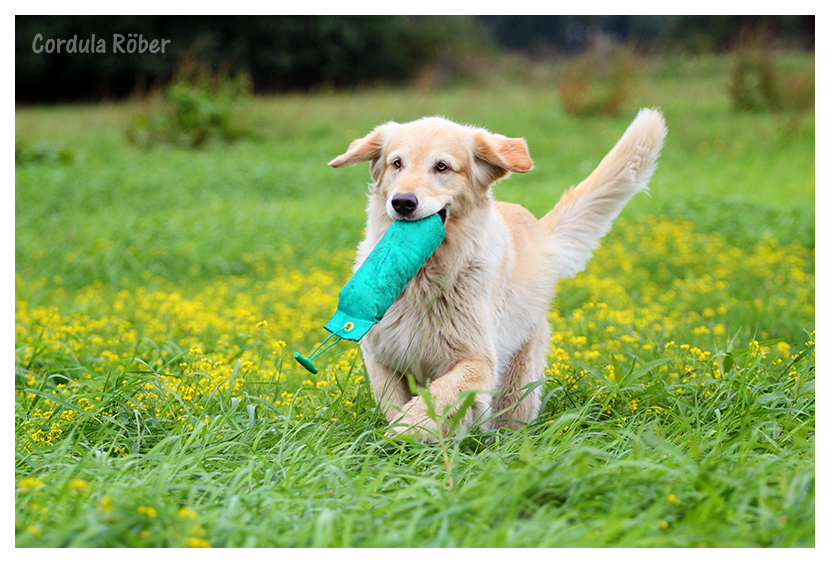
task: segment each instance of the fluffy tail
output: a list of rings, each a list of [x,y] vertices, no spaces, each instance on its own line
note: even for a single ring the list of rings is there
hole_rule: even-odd
[[[565,193],[555,207],[539,221],[541,226],[551,233],[555,257],[555,270],[557,278],[571,277],[583,270],[600,240],[609,230],[614,220],[631,197],[640,191],[647,189],[647,184],[656,167],[656,163],[666,134],[666,127],[661,113],[653,109],[641,109],[637,116],[614,147],[588,177],[576,187]]]

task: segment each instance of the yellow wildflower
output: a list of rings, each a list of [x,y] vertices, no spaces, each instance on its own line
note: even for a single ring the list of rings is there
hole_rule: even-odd
[[[38,489],[43,488],[44,484],[35,478],[30,476],[23,479],[18,483],[18,487],[24,491],[28,491],[32,489]]]
[[[192,548],[211,548],[212,546],[206,541],[200,538],[188,537],[186,540],[187,545]]]
[[[185,519],[197,519],[197,513],[193,510],[187,507],[182,507],[177,513],[178,517]]]
[[[142,505],[137,508],[137,513],[148,516],[149,518],[153,518],[157,515],[157,511],[154,508]]]
[[[82,479],[73,479],[68,482],[68,487],[74,492],[88,489],[89,487],[87,482]]]

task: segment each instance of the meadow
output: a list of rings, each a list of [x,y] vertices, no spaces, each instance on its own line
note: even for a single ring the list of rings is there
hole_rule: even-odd
[[[807,547],[815,545],[815,114],[735,112],[727,95],[728,60],[713,56],[651,61],[640,70],[632,100],[618,117],[572,117],[563,112],[552,82],[540,77],[437,89],[382,89],[257,97],[247,103],[246,118],[258,137],[196,150],[130,145],[124,133],[134,102],[15,108],[15,133],[73,155],[15,165],[15,538],[18,547]],[[519,431],[464,429],[436,444],[390,441],[374,402],[356,344],[342,342],[315,361],[322,371],[313,377],[291,359],[294,349],[307,353],[328,334],[321,327],[332,314],[362,234],[368,167],[332,170],[325,163],[379,123],[437,114],[527,140],[536,169],[495,185],[495,198],[522,204],[539,217],[594,168],[642,106],[662,108],[670,132],[648,194],[635,196],[583,273],[562,282],[549,316],[553,328],[540,417]],[[813,56],[788,55],[781,64],[799,70],[813,65]]]

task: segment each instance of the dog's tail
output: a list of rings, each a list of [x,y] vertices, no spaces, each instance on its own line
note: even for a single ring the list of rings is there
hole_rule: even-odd
[[[557,279],[564,277],[572,277],[583,270],[600,240],[609,230],[614,220],[631,197],[640,191],[647,189],[647,184],[656,167],[656,163],[666,134],[666,127],[661,113],[653,109],[641,109],[637,116],[614,147],[604,158],[596,169],[579,185],[566,192],[554,208],[540,220],[540,225],[551,234],[555,261],[554,267]]]

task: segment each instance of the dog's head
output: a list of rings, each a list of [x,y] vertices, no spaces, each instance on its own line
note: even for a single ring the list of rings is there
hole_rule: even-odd
[[[505,177],[511,172],[527,172],[533,167],[524,139],[504,137],[479,128],[462,126],[441,118],[424,118],[419,120],[403,124],[391,122],[378,126],[368,135],[352,142],[346,152],[328,163],[333,167],[349,166],[361,162],[370,161],[370,173],[374,183],[372,187],[373,196],[385,202],[386,213],[392,220],[417,220],[439,212],[445,222],[450,218],[461,219],[473,209],[488,205],[490,200],[489,188],[495,182]]]

